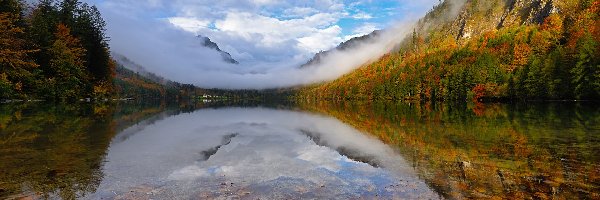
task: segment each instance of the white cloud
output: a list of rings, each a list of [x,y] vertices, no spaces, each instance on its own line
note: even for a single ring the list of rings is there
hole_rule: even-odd
[[[251,0],[254,4],[259,5],[268,5],[275,4],[279,1],[275,0]]]
[[[289,8],[284,10],[284,12],[283,12],[285,17],[292,18],[304,17],[312,15],[319,12],[317,9],[309,7],[292,7],[294,8]]]
[[[297,39],[299,43],[298,48],[311,53],[317,53],[320,51],[333,48],[343,41],[339,36],[341,32],[341,28],[336,25],[325,29],[321,29],[313,33],[308,36]]]
[[[354,14],[352,17],[352,18],[357,19],[372,19],[373,17],[372,15],[362,12],[361,12]]]
[[[279,1],[273,0],[224,0],[218,1],[196,0],[149,0],[143,5],[139,5],[139,0],[103,0],[104,9],[122,15],[145,18],[140,20],[150,20],[165,19],[176,27],[192,33],[207,36],[225,50],[231,53],[236,59],[244,64],[268,63],[273,64],[279,62],[290,63],[290,60],[299,64],[306,61],[314,53],[332,48],[341,42],[344,37],[342,27],[335,25],[343,18],[358,18],[367,19],[371,17],[368,13],[364,13],[354,16],[349,15],[342,0]]]
[[[190,17],[172,17],[167,19],[172,24],[186,31],[196,33],[200,32],[200,30],[205,29],[208,27],[211,22],[208,20],[201,19]]]
[[[366,35],[376,30],[380,30],[381,29],[378,24],[372,23],[364,23],[364,24],[356,28],[352,31],[352,35],[348,35],[344,37],[344,40],[348,40],[355,37],[359,37],[365,35]]]
[[[266,48],[275,47],[285,44],[294,43],[296,48],[300,50],[307,50],[302,52],[314,53],[317,47],[317,51],[331,48],[340,42],[339,36],[342,30],[339,26],[333,25],[337,20],[336,14],[320,13],[300,19],[283,20],[250,13],[241,13],[233,12],[227,14],[226,18],[215,23],[215,27],[220,31],[234,37],[240,37],[247,41],[254,42],[259,46]],[[313,41],[317,39],[322,41]]]

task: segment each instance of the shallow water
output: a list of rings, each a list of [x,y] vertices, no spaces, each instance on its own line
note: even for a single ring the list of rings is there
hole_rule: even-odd
[[[125,199],[198,199],[204,198],[281,199],[381,198],[386,199],[421,199],[509,197],[518,198],[568,197],[598,198],[600,179],[600,110],[596,105],[585,103],[544,103],[513,105],[498,104],[454,105],[373,103],[353,104],[327,103],[291,105],[287,104],[262,106],[243,104],[224,105],[186,104],[179,105],[123,103],[118,105],[81,105],[59,106],[36,104],[0,105],[0,198]]]

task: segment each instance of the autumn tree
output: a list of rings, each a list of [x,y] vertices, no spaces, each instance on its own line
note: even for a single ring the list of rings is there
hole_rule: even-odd
[[[38,66],[30,57],[31,52],[32,53],[36,51],[28,48],[24,33],[24,28],[19,24],[22,19],[19,1],[8,1],[4,0],[0,10],[3,10],[0,14],[0,98],[8,98],[17,97],[16,94],[29,87],[32,79],[30,70]]]
[[[15,25],[22,28],[25,27],[25,22],[23,18],[23,10],[25,7],[24,3],[20,0],[0,0],[0,13],[9,13],[15,15],[14,22]]]
[[[86,51],[81,45],[80,40],[71,35],[70,29],[63,24],[58,24],[55,35],[56,39],[49,50],[52,57],[50,61],[50,69],[53,76],[47,80],[49,84],[52,88],[50,88],[51,94],[56,98],[74,98],[82,95],[88,83],[87,76],[84,65],[85,63],[84,58]]]

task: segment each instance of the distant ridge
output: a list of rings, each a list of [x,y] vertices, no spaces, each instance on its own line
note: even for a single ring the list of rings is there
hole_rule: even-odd
[[[155,74],[147,70],[147,69],[131,60],[123,55],[116,53],[113,52],[112,55],[113,59],[115,60],[117,64],[127,69],[137,73],[142,76],[152,81],[162,85],[167,85],[173,82],[161,76]]]
[[[200,35],[196,36],[201,40],[203,46],[215,50],[220,53],[221,56],[223,60],[224,61],[228,63],[234,64],[238,64],[240,63],[236,60],[232,58],[231,54],[220,49],[218,45],[209,38],[205,36]]]
[[[374,31],[369,34],[357,37],[355,37],[347,41],[343,42],[335,48],[330,50],[324,51],[322,51],[314,55],[314,57],[310,59],[307,63],[301,65],[300,68],[303,68],[319,64],[321,63],[323,58],[324,58],[328,55],[334,50],[343,51],[349,49],[351,49],[358,46],[359,43],[370,42],[374,42],[376,37],[380,35],[381,31],[377,30],[375,31]]]

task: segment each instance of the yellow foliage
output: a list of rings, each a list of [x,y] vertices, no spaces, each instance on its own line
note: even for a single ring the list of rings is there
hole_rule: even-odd
[[[94,84],[93,90],[94,96],[99,97],[105,97],[109,96],[113,88],[112,89],[112,84],[105,81],[101,81],[99,84],[95,85]]]

